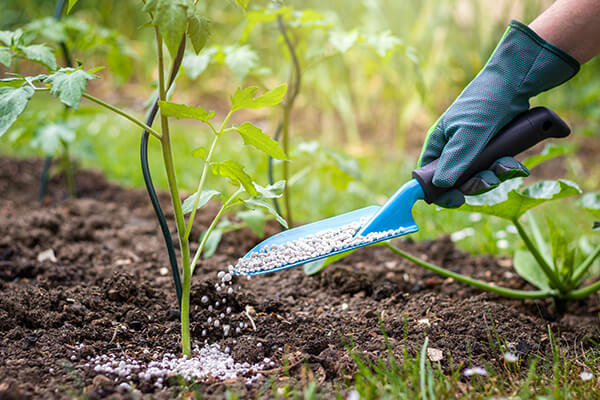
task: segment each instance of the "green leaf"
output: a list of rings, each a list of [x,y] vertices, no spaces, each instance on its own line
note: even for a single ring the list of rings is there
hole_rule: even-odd
[[[282,100],[287,90],[287,84],[282,84],[262,95],[255,98],[254,97],[258,88],[254,86],[248,87],[244,89],[238,88],[231,98],[232,104],[232,111],[234,111],[245,108],[257,109],[268,106],[273,106],[279,104]]]
[[[191,153],[192,156],[200,159],[205,160],[205,158],[207,151],[206,149],[202,147],[197,147],[199,148],[194,149]]]
[[[236,216],[246,223],[251,230],[260,238],[264,237],[264,228],[266,223],[268,219],[263,212],[259,209],[253,209],[255,210],[239,211]]]
[[[68,0],[67,14],[69,14],[70,13],[72,9],[78,1],[79,0]]]
[[[213,229],[210,234],[205,243],[202,253],[202,257],[205,259],[212,257],[215,253],[222,238],[223,232],[219,229]],[[201,241],[206,233],[206,231],[200,235],[199,241]]]
[[[543,271],[531,253],[524,250],[517,250],[513,260],[513,264],[516,271],[521,277],[536,287],[542,290],[551,290],[548,280]]]
[[[333,263],[342,259],[356,251],[358,249],[353,249],[346,252],[340,253],[334,255],[329,257],[304,264],[303,270],[306,275],[314,275],[321,271],[327,266]]]
[[[0,87],[0,138],[15,121],[25,108],[34,91],[30,86],[23,86],[18,88],[8,87]]]
[[[162,114],[169,117],[175,117],[178,119],[186,118],[199,120],[203,122],[207,122],[214,117],[215,113],[214,111],[207,111],[200,106],[196,107],[160,100],[159,103],[160,109]]]
[[[182,64],[185,72],[191,79],[195,79],[203,73],[206,69],[212,60],[214,56],[218,51],[215,47],[205,48],[201,53],[197,55],[190,52],[186,53],[183,59]]]
[[[504,182],[495,189],[483,194],[476,196],[466,196],[464,205],[456,210],[458,211],[475,212],[491,215],[510,220],[516,219],[522,215],[528,210],[546,202],[559,199],[581,193],[579,187],[573,182],[566,180],[553,181],[549,180],[538,182],[522,191],[518,190],[523,180],[516,178]]]
[[[285,183],[284,179],[266,187],[261,186],[254,181],[254,185],[256,189],[263,198],[278,198],[282,196],[284,191]]]
[[[154,0],[148,2],[143,9],[146,11],[151,11],[153,15],[153,23],[158,29],[169,51],[173,57],[176,55],[180,42],[185,32],[187,23],[187,14],[189,3],[185,0]]]
[[[52,85],[50,91],[53,95],[57,97],[66,105],[76,109],[78,108],[81,100],[81,98],[86,89],[88,80],[97,79],[96,76],[80,69],[62,68],[60,70],[52,74],[43,81]]]
[[[4,64],[9,69],[12,62],[12,56],[9,48],[5,47],[0,47],[0,64]]]
[[[17,46],[22,43],[23,31],[19,28],[13,31],[0,31],[0,42],[9,47]]]
[[[39,148],[47,155],[54,155],[61,147],[61,143],[72,143],[75,139],[76,136],[74,131],[67,125],[63,123],[52,123],[35,129],[34,136],[31,141],[31,145],[35,148]]]
[[[243,138],[245,145],[251,145],[276,159],[283,160],[287,160],[287,157],[277,142],[268,135],[262,132],[261,129],[248,122],[244,122],[241,126],[235,126],[233,127]]]
[[[53,71],[57,68],[56,59],[51,49],[43,44],[38,44],[36,45],[24,46],[19,48],[23,53],[27,59],[44,65]]]
[[[201,16],[197,15],[193,15],[188,18],[188,23],[187,34],[195,51],[197,55],[204,47],[210,35],[210,24],[209,20]]]
[[[538,154],[529,157],[524,160],[523,163],[529,170],[540,164],[550,159],[570,153],[573,151],[573,147],[561,146],[551,143],[546,145],[544,149]]]
[[[7,87],[18,88],[22,86],[26,83],[25,79],[22,77],[10,77],[12,78],[8,78],[0,79],[0,87]]]
[[[233,161],[229,160],[228,161],[212,163],[211,168],[214,174],[230,179],[234,184],[238,183],[243,186],[247,193],[253,196],[259,195],[258,194],[252,183],[251,177],[244,172],[244,168],[239,164]]]
[[[333,46],[335,48],[340,52],[344,53],[357,42],[359,36],[357,30],[353,30],[348,32],[330,32],[329,37],[329,41]]]
[[[225,64],[231,69],[238,79],[243,80],[251,69],[255,68],[258,64],[259,58],[257,54],[247,45],[236,45],[232,46],[226,46],[222,49],[225,56]]]
[[[288,228],[287,222],[278,214],[270,202],[266,200],[259,198],[252,198],[245,200],[241,200],[247,207],[251,209],[262,208],[269,212],[283,227]]]
[[[577,203],[588,212],[595,218],[600,218],[600,192],[593,193],[586,193]]]
[[[210,189],[205,189],[201,192],[196,209],[199,209],[206,205],[211,198],[215,196],[222,194],[216,190]],[[198,196],[198,192],[196,192],[187,198],[183,201],[182,209],[184,214],[188,214],[188,213],[192,212],[195,200]]]

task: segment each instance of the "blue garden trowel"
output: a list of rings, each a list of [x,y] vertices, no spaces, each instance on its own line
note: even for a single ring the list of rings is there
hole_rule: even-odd
[[[361,247],[418,231],[418,227],[412,217],[412,207],[419,199],[431,203],[450,188],[440,188],[433,185],[432,181],[438,159],[412,172],[413,178],[397,190],[386,202],[383,206],[370,206],[337,216],[281,232],[265,240],[256,246],[237,263],[233,270],[235,274],[248,275],[271,272],[304,264]],[[570,130],[566,123],[551,110],[544,107],[537,107],[519,115],[497,133],[457,182],[455,187],[460,189],[462,184],[478,172],[489,168],[494,161],[505,156],[514,156],[528,149],[547,138],[562,138],[569,135]],[[333,247],[321,246],[319,233],[323,233],[329,243],[337,243],[330,235],[353,223],[356,228],[353,238],[345,237],[346,246],[333,245]],[[305,241],[307,237],[311,239],[309,247]]]

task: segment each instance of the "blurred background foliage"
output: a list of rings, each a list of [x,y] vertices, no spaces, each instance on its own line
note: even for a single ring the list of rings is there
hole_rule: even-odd
[[[400,184],[409,179],[427,129],[483,66],[511,18],[529,23],[553,1],[421,0],[298,0],[279,3],[303,72],[300,93],[292,112],[292,187],[296,219],[310,221],[385,200]],[[3,0],[0,15],[0,31],[23,27],[39,42],[53,44],[61,61],[58,41],[65,41],[75,59],[84,61],[86,69],[100,65],[108,67],[97,74],[103,79],[90,83],[89,90],[95,95],[143,115],[154,91],[156,78],[154,33],[144,26],[149,18],[141,12],[141,0],[80,0],[69,15],[59,23],[52,19],[56,2],[47,0]],[[239,86],[258,85],[263,91],[289,79],[293,64],[273,15],[273,1],[250,0],[246,13],[230,0],[199,1],[211,23],[211,37],[200,55],[187,54],[173,100],[216,110],[217,118],[228,111],[228,97]],[[534,104],[552,107],[575,128],[571,143],[576,149],[573,156],[534,170],[532,179],[571,177],[586,191],[599,190],[600,168],[596,165],[600,142],[600,57],[587,63],[575,78],[563,86],[534,98]],[[131,186],[143,186],[138,160],[139,130],[117,117],[100,112],[88,103],[74,114],[77,139],[70,148],[83,165],[101,168],[109,178]],[[498,245],[506,236],[505,223],[460,213],[444,212],[423,204],[416,207],[415,215],[421,229],[418,239],[475,228],[457,240],[470,251],[496,254],[509,251],[518,241]],[[0,143],[1,153],[22,156],[42,155],[42,151],[27,145],[27,133],[35,131],[36,124],[62,112],[61,105],[45,96],[35,97],[30,107]],[[201,125],[177,120],[173,137],[182,188],[193,191],[201,164],[190,155],[191,150],[206,143],[208,136]],[[251,167],[260,184],[266,182],[267,160],[257,153],[241,151],[240,143],[234,139],[222,150]],[[281,109],[245,114],[266,132],[274,132],[281,117]],[[589,230],[589,219],[573,206],[573,213],[557,212],[555,217],[573,231]],[[157,186],[167,187],[155,142],[149,152]],[[22,62],[18,67],[26,72],[37,67]],[[568,201],[549,209],[563,210]],[[0,64],[0,76],[6,71]]]

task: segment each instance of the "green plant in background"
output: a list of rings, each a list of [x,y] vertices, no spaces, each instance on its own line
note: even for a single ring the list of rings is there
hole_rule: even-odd
[[[199,13],[194,3],[186,0],[148,0],[142,9],[149,13],[156,35],[159,93],[155,106],[160,107],[161,132],[140,121],[129,113],[86,92],[88,81],[98,78],[94,73],[99,69],[85,70],[81,65],[77,68],[58,68],[51,50],[42,45],[27,49],[21,41],[22,31],[0,32],[0,42],[9,44],[5,59],[20,55],[48,66],[49,73],[33,76],[18,75],[0,81],[0,135],[5,133],[25,109],[32,96],[36,93],[48,92],[58,98],[64,104],[77,110],[83,97],[125,118],[144,129],[160,142],[176,223],[181,255],[181,267],[183,278],[181,305],[182,352],[188,356],[192,355],[189,325],[189,313],[191,277],[199,259],[211,237],[212,231],[225,229],[219,222],[224,213],[240,205],[252,210],[263,209],[271,213],[285,226],[285,221],[274,211],[269,200],[281,196],[284,181],[265,187],[258,185],[246,172],[244,166],[232,160],[214,160],[218,155],[216,143],[235,132],[242,137],[245,146],[252,146],[276,159],[287,160],[286,155],[276,142],[249,121],[236,126],[228,124],[233,112],[244,109],[256,109],[280,104],[286,93],[287,85],[281,85],[257,97],[257,87],[238,88],[231,97],[231,108],[216,129],[213,123],[215,112],[206,110],[199,106],[194,107],[167,101],[166,94],[180,67],[187,37],[196,52],[200,51],[207,41],[209,33],[208,20]],[[210,148],[197,148],[191,154],[201,160],[203,165],[196,192],[181,203],[175,170],[169,125],[169,117],[194,119],[206,124],[212,135]],[[196,213],[214,197],[220,198],[222,206],[203,235],[192,259],[190,251],[190,235]],[[237,188],[232,194],[227,195],[205,187],[208,172],[228,180]],[[166,83],[164,69],[163,41],[174,59],[171,80]],[[75,4],[77,0],[70,0],[69,8]],[[42,138],[42,142],[49,142],[48,138]],[[191,214],[186,222],[185,214]]]

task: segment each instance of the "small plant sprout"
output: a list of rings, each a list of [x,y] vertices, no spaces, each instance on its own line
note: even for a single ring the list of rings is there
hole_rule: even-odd
[[[160,143],[181,253],[181,269],[183,280],[179,282],[179,271],[171,244],[169,253],[175,285],[180,302],[182,353],[189,358],[192,352],[189,324],[191,277],[196,266],[221,218],[227,212],[239,206],[252,210],[261,209],[271,214],[286,227],[285,221],[273,209],[270,200],[282,195],[285,183],[281,182],[265,187],[258,185],[247,172],[244,166],[233,160],[219,160],[218,144],[235,134],[240,135],[246,148],[252,147],[278,160],[287,160],[286,155],[279,145],[258,127],[249,122],[231,125],[230,120],[233,114],[242,109],[256,109],[278,105],[286,94],[287,87],[284,83],[259,95],[257,87],[238,88],[230,97],[231,108],[218,125],[215,121],[216,112],[207,110],[199,106],[191,106],[167,101],[167,92],[171,87],[179,70],[188,40],[196,54],[205,46],[209,35],[209,23],[194,1],[183,0],[153,0],[144,2],[143,9],[149,16],[155,33],[158,74],[158,96],[146,124],[131,114],[87,93],[87,83],[98,78],[94,73],[99,69],[59,67],[51,50],[43,45],[28,45],[23,42],[23,33],[17,30],[1,36],[1,45],[9,47],[8,57],[21,56],[46,66],[49,73],[33,76],[16,75],[12,78],[0,80],[0,137],[10,127],[24,110],[33,95],[39,93],[49,93],[74,110],[78,110],[82,97],[125,118],[143,129],[145,139],[150,135]],[[196,192],[181,202],[178,185],[170,129],[170,118],[197,120],[204,124],[212,140],[209,147],[193,149],[192,155],[198,158],[201,168]],[[197,211],[212,199],[219,199],[222,205],[204,234],[200,237],[198,248],[193,256],[190,251],[191,232]],[[206,187],[207,178],[210,173],[229,181],[234,187],[232,193],[221,193]],[[166,78],[163,51],[165,46],[173,60],[170,77]],[[228,271],[218,275],[222,283],[216,287],[218,291],[230,284],[232,277]],[[160,110],[160,128],[154,129],[151,122]],[[218,327],[221,321],[215,320],[213,326]],[[154,202],[155,210],[160,209],[160,205]],[[77,1],[69,1],[71,7]]]

